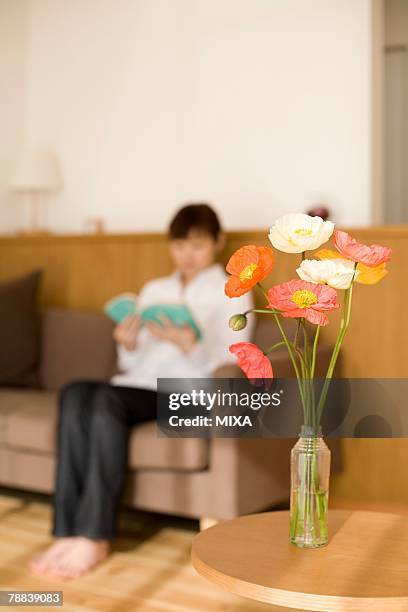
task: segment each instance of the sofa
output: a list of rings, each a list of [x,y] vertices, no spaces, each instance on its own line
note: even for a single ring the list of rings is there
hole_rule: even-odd
[[[219,520],[261,510],[287,501],[289,496],[289,453],[296,439],[215,438],[211,439],[166,438],[157,436],[156,422],[148,422],[135,427],[131,433],[129,448],[128,472],[123,493],[123,504],[134,508],[203,519],[208,518]],[[42,312],[40,324],[42,345],[39,372],[39,389],[0,388],[0,486],[51,494],[53,490],[56,461],[56,444],[57,398],[59,389],[68,382],[79,379],[108,380],[116,371],[116,350],[112,336],[113,324],[105,315],[101,314],[54,308]],[[274,323],[264,317],[257,322],[254,341],[263,346],[274,342]],[[292,377],[291,363],[284,349],[274,352],[274,376]],[[214,372],[214,376],[223,378],[240,376],[242,372],[234,365],[224,365]],[[330,347],[323,345],[319,349],[318,362],[323,369],[328,362]],[[333,469],[339,468],[338,447],[334,451]]]

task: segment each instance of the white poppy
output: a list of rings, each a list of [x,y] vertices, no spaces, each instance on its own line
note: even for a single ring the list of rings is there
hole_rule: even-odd
[[[324,283],[335,289],[348,289],[352,281],[354,272],[354,262],[344,259],[337,259],[313,260],[304,259],[296,271],[299,277],[303,280],[310,282],[323,284]],[[354,279],[359,273],[356,269]]]
[[[300,253],[308,250],[312,250],[316,249],[329,240],[334,230],[334,224],[319,217],[313,217],[305,214],[295,213],[282,216],[276,221],[274,226],[270,228],[269,239],[274,247],[279,250],[288,253]]]

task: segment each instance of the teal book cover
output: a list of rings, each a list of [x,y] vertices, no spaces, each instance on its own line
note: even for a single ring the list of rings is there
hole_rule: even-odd
[[[198,339],[202,339],[202,333],[191,312],[187,305],[183,303],[172,303],[154,304],[146,307],[140,310],[137,303],[137,295],[129,293],[125,293],[117,296],[105,304],[104,311],[111,319],[117,323],[121,322],[129,315],[140,314],[142,324],[148,321],[153,321],[161,325],[161,316],[165,316],[175,325],[180,326],[186,324],[191,326],[195,333]]]

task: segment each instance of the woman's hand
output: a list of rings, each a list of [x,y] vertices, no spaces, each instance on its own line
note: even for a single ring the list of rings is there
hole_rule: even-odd
[[[137,344],[136,340],[140,325],[140,315],[129,315],[120,323],[116,325],[113,332],[113,336],[114,340],[123,346],[129,351],[135,350]]]
[[[162,325],[156,322],[150,321],[146,324],[148,328],[156,337],[173,342],[181,348],[185,353],[189,353],[197,342],[196,334],[190,325],[186,324],[179,326],[173,324],[170,319],[162,315],[160,318]]]

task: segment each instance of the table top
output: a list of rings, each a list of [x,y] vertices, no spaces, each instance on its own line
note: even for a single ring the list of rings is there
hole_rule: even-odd
[[[329,510],[329,543],[324,547],[313,549],[300,549],[289,542],[289,512],[283,511],[249,515],[223,522],[201,532],[194,538],[192,548],[192,563],[198,573],[226,590],[248,598],[280,606],[304,610],[363,612],[367,610],[374,612],[408,611],[408,517],[400,515],[368,511]]]

